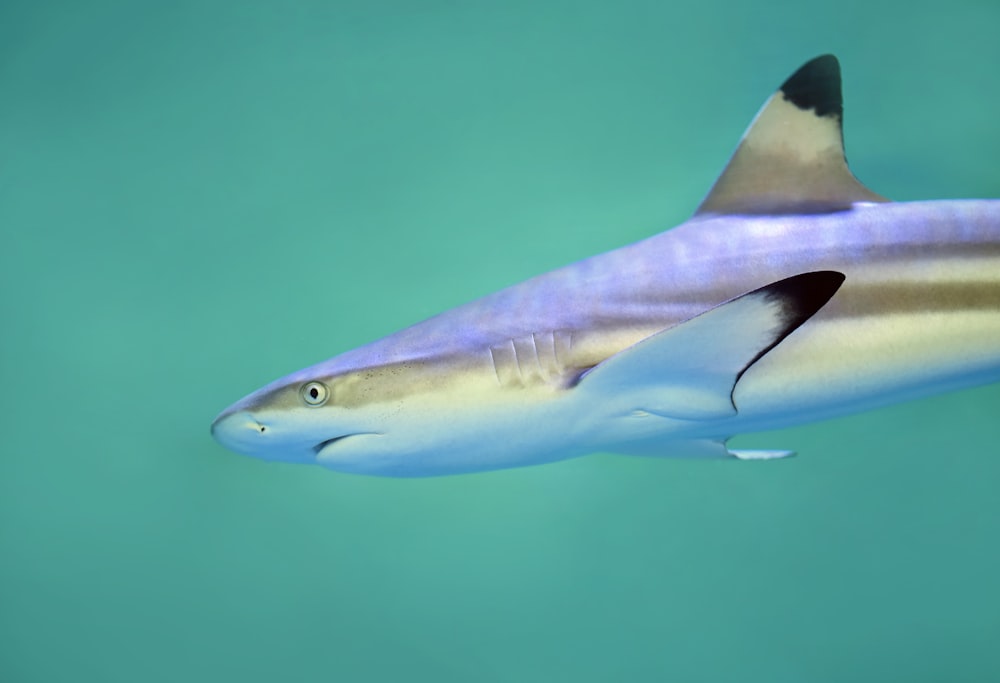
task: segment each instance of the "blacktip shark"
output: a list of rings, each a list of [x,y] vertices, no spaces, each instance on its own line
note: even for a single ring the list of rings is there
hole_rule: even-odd
[[[864,187],[849,171],[843,151],[840,67],[834,55],[824,55],[805,64],[762,106],[720,177],[691,220],[643,241],[540,275],[273,382],[226,409],[211,426],[216,440],[236,452],[271,460],[316,464],[338,471],[389,476],[431,476],[531,465],[599,452],[668,457],[767,459],[791,455],[788,451],[731,451],[725,444],[732,435],[801,424],[1000,379],[1000,200],[954,200],[893,203]]]

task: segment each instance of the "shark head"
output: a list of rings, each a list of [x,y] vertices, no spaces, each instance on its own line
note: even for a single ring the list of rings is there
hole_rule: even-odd
[[[369,411],[356,407],[352,408],[338,403],[338,396],[345,383],[345,377],[314,372],[303,371],[273,383],[249,395],[223,411],[212,424],[211,433],[217,441],[232,451],[265,460],[300,463],[315,463],[319,454],[346,440],[363,435],[371,435],[370,420],[365,418]]]
[[[318,465],[345,472],[411,476],[412,462],[429,447],[441,445],[440,423],[432,417],[451,404],[451,390],[477,384],[467,376],[462,363],[450,363],[443,359],[415,359],[404,362],[348,364],[349,353],[279,379],[236,402],[216,417],[210,431],[218,443],[238,453],[269,461]]]

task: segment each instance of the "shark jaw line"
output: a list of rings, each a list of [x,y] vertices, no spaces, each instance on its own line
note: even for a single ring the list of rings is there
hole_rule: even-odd
[[[312,449],[316,456],[326,449],[336,444],[353,437],[374,435],[378,437],[382,433],[368,432],[358,432],[356,433],[350,433],[327,439],[316,444]]]

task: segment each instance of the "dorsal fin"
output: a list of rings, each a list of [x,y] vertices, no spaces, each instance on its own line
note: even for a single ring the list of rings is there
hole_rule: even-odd
[[[819,213],[849,209],[854,202],[884,202],[888,200],[872,192],[858,181],[849,170],[844,153],[842,130],[843,112],[839,61],[832,55],[823,55],[808,62],[795,72],[764,105],[748,128],[724,171],[695,214],[764,214]]]

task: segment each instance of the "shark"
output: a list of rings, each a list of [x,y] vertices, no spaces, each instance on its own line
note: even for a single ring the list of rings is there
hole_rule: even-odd
[[[806,62],[775,91],[756,115],[719,178],[688,222],[640,241],[542,274],[270,383],[224,410],[210,426],[214,438],[231,451],[267,460],[317,465],[340,472],[399,477],[448,475],[548,463],[597,452],[656,457],[772,460],[793,454],[787,450],[731,450],[726,442],[735,435],[783,428],[1000,380],[1000,199],[892,202],[865,187],[849,170],[844,153],[840,63],[832,54]]]

